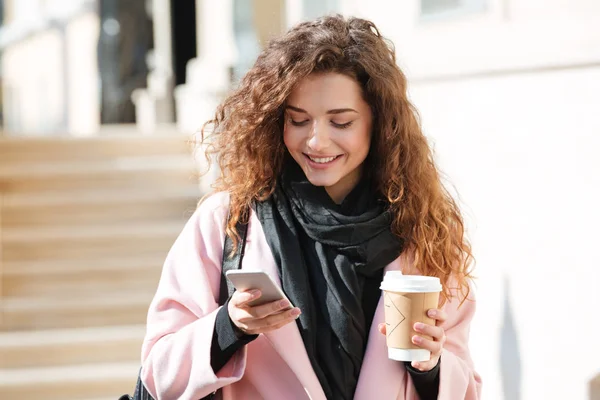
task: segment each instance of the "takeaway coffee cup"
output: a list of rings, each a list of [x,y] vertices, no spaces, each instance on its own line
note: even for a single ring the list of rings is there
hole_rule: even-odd
[[[428,361],[431,355],[429,351],[418,347],[412,343],[411,338],[417,334],[413,329],[415,323],[420,322],[435,325],[435,320],[427,316],[427,310],[438,308],[439,295],[442,289],[439,278],[435,277],[404,275],[399,271],[390,271],[385,274],[381,287],[384,292],[385,318],[388,353],[390,359],[401,361]],[[424,335],[418,334],[426,338],[432,339]]]

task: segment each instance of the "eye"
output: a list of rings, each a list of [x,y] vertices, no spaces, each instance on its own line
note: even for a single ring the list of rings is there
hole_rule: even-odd
[[[308,120],[298,121],[293,120],[295,119],[290,118],[289,121],[293,126],[302,126],[306,125],[309,121]]]
[[[333,126],[340,129],[345,129],[351,126],[353,122],[354,121],[350,121],[346,123],[340,124],[333,121],[331,121],[332,126]]]

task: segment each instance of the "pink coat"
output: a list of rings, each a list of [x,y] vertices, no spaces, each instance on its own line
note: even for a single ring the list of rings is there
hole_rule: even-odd
[[[219,307],[217,303],[220,281],[222,253],[224,242],[224,222],[228,212],[229,196],[225,193],[218,193],[205,200],[188,222],[168,254],[157,291],[149,309],[146,334],[142,349],[142,380],[152,395],[158,400],[197,400],[222,387],[223,399],[255,400],[325,399],[323,391],[310,363],[296,324],[291,323],[276,331],[261,335],[242,350],[238,351],[216,375],[210,366],[210,349],[216,314]],[[441,359],[439,400],[479,399],[481,384],[480,376],[474,371],[468,347],[469,325],[475,311],[475,299],[467,300],[459,309],[456,298],[444,305],[449,318],[444,325],[447,341]],[[403,363],[388,359],[385,337],[378,332],[377,324],[384,321],[383,303],[380,298],[371,329],[366,352],[354,398],[359,400],[386,399],[419,400]],[[265,270],[280,284],[276,265],[257,216],[253,214],[250,221],[242,268]],[[411,270],[406,257],[402,256],[388,265],[385,270]]]

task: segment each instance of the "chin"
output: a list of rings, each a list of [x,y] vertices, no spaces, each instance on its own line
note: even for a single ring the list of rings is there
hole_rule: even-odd
[[[324,187],[329,187],[335,185],[339,180],[332,178],[325,177],[311,176],[313,174],[307,174],[307,178],[310,183],[315,186]]]

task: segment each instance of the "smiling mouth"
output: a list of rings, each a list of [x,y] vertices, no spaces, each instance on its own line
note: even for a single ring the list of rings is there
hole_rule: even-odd
[[[314,157],[304,153],[305,156],[313,162],[319,164],[327,164],[332,162],[341,157],[341,155],[326,157]]]

